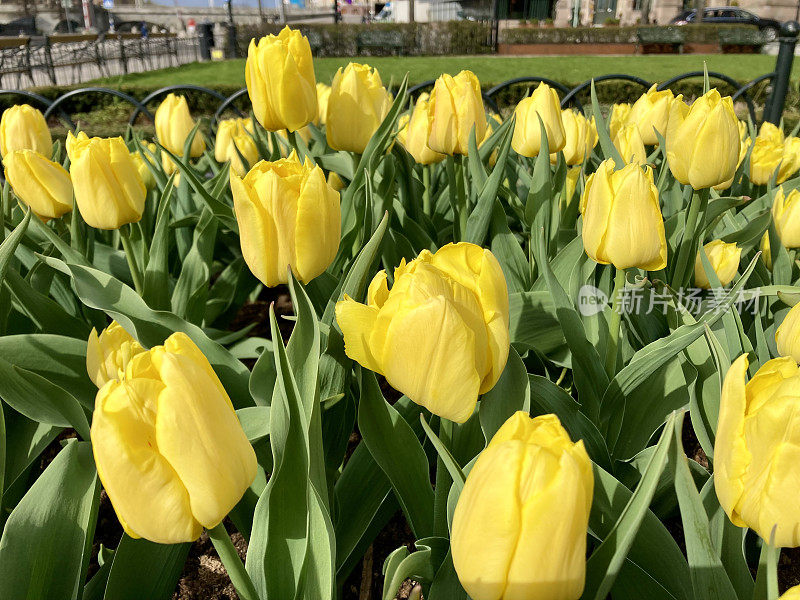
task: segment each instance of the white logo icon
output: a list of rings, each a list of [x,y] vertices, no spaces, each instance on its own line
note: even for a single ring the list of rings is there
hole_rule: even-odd
[[[578,310],[584,316],[593,316],[603,311],[608,304],[608,296],[601,290],[594,286],[586,284],[580,288],[578,296]]]

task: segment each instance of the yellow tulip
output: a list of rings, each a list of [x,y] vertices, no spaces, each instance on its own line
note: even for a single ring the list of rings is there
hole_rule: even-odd
[[[256,118],[263,127],[270,131],[285,129],[296,131],[317,119],[317,91],[310,44],[300,31],[290,29],[287,25],[277,36],[269,35],[261,38],[257,44],[251,38],[245,69],[246,85]]]
[[[513,149],[519,154],[529,157],[537,156],[540,152],[541,140],[540,118],[544,125],[550,153],[557,152],[564,148],[566,141],[566,136],[557,92],[542,81],[531,95],[520,102],[515,109],[516,120],[511,144]]]
[[[588,119],[581,113],[571,109],[562,110],[561,116],[565,134],[565,144],[562,150],[567,166],[581,165],[599,141],[594,118]],[[554,152],[550,155],[551,163],[555,164],[558,154]]]
[[[448,74],[443,74],[436,80],[428,108],[428,146],[435,152],[447,155],[467,155],[470,135],[474,127],[476,142],[483,140],[487,127],[487,123],[479,79],[470,71],[464,69],[454,77]]]
[[[16,150],[30,150],[40,153],[49,159],[52,154],[52,141],[51,134],[43,115],[40,111],[26,104],[21,105],[15,105],[5,110],[0,121],[0,153],[4,156]]]
[[[231,171],[230,179],[243,256],[252,273],[267,286],[272,287],[288,281],[287,267],[291,266],[292,271],[299,280],[305,283],[323,273],[336,256],[340,239],[340,204],[339,193],[327,183],[322,169],[307,158],[305,164],[300,163],[294,151],[288,159],[280,159],[274,162],[262,161],[256,164],[243,179]]]
[[[616,135],[613,139],[613,143],[626,163],[631,163],[643,166],[647,163],[647,156],[644,144],[638,127],[633,123],[628,123],[619,128]]]
[[[660,270],[666,266],[667,249],[663,219],[659,203],[658,192],[654,184],[652,170],[648,167],[644,169],[635,164],[629,164],[616,171],[613,159],[607,159],[601,163],[596,172],[588,177],[580,203],[580,211],[583,216],[582,236],[585,249],[589,257],[601,264],[612,264],[619,269],[634,267],[650,271]]]
[[[328,144],[334,149],[362,153],[390,109],[392,102],[391,95],[384,87],[377,69],[372,69],[369,65],[350,62],[344,69],[339,68],[333,80],[327,108],[326,125],[326,133]]]
[[[800,585],[791,588],[786,591],[778,600],[800,600]]]
[[[722,286],[727,286],[736,276],[741,258],[742,248],[733,243],[726,243],[721,240],[714,240],[703,247],[708,259]],[[712,287],[703,265],[700,252],[699,251],[695,262],[694,277],[695,285],[699,288],[708,289]]]
[[[231,170],[241,177],[245,175],[248,168],[256,163],[259,158],[258,148],[252,135],[252,123],[249,119],[242,118],[238,119],[227,119],[219,122],[215,142],[215,158],[219,163],[231,162]],[[244,157],[248,164],[243,164],[240,154]]]
[[[479,394],[489,391],[496,383],[505,366],[509,350],[509,301],[506,283],[498,261],[490,251],[469,243],[447,244],[434,254],[425,249],[407,265],[404,260],[395,270],[393,287],[388,288],[386,271],[379,272],[369,286],[366,305],[346,297],[336,305],[336,318],[344,336],[346,355],[363,366],[385,376],[390,385],[439,416],[458,422],[464,422],[473,414]]]
[[[784,141],[782,158],[777,177],[777,184],[783,183],[800,170],[800,138],[794,137],[790,137]]]
[[[750,156],[750,178],[751,182],[757,185],[761,185],[765,184],[769,181],[779,168],[783,159],[783,151],[784,153],[783,141],[777,141],[776,137],[768,134],[763,136],[763,127],[762,130],[756,138]]]
[[[337,192],[341,192],[346,186],[344,182],[339,175],[335,172],[331,171],[328,175],[327,180],[328,185]]]
[[[152,189],[155,185],[155,180],[148,164],[152,164],[150,157],[141,151],[131,152],[131,154],[137,169],[147,189]],[[157,148],[155,144],[143,142],[143,143],[153,154],[157,155]]]
[[[139,221],[143,213],[146,195],[146,188],[135,162],[121,137],[111,138],[101,138],[75,137],[69,132],[67,146],[70,163],[70,173],[74,189],[76,203],[85,222],[96,229],[117,229],[123,225]]]
[[[44,219],[58,218],[73,209],[73,189],[69,173],[59,164],[51,161],[43,155],[31,150],[16,150],[4,154],[3,162],[6,178],[19,199],[30,207],[33,213]]]
[[[575,193],[582,169],[578,166],[576,166],[568,169],[566,174],[565,193],[564,202],[569,203]]]
[[[132,537],[167,544],[194,541],[204,528],[215,528],[237,503],[256,476],[256,456],[244,433],[228,396],[205,356],[185,333],[174,333],[161,345],[134,356],[126,366],[124,378],[110,380],[98,391],[91,430],[91,438],[98,474],[125,531]]]
[[[316,83],[318,111],[316,120],[314,121],[317,126],[325,124],[327,119],[327,107],[331,91],[331,87],[323,83],[319,82]]]
[[[611,113],[609,121],[610,135],[611,139],[613,140],[620,128],[628,122],[628,118],[632,107],[630,103],[622,103],[620,104],[614,104],[612,107]]]
[[[410,117],[398,133],[397,140],[411,155],[417,163],[424,165],[438,163],[445,159],[446,155],[435,152],[428,147],[428,128],[429,110],[428,95],[424,93],[417,99],[413,112]]]
[[[768,141],[779,145],[784,143],[785,138],[782,130],[771,122],[765,121],[760,128],[757,136]]]
[[[746,355],[741,355],[729,368],[723,384],[714,452],[714,485],[720,503],[734,525],[751,529],[768,542],[775,527],[774,544],[779,547],[800,547],[800,505],[797,501],[797,463],[800,458],[800,428],[795,421],[796,408],[800,399],[800,370],[792,357],[776,358],[765,363],[747,383],[746,378],[749,363]]]
[[[788,195],[784,195],[783,187],[779,186],[776,190],[771,212],[775,227],[782,244],[788,248],[800,248],[800,191],[793,189]]]
[[[452,525],[451,548],[454,567],[464,589],[473,600],[576,600],[581,596],[585,583],[587,530],[593,495],[594,480],[591,462],[582,442],[573,443],[555,414],[532,418],[520,410],[508,419],[479,456],[468,476],[455,508]]]
[[[627,118],[628,122],[636,124],[644,144],[649,145],[658,145],[658,138],[656,131],[662,136],[666,135],[672,105],[676,100],[672,91],[668,89],[660,91],[655,90],[658,86],[654,85],[634,103]],[[682,98],[678,98],[677,101],[682,102]]]
[[[170,93],[162,102],[157,109],[155,117],[155,127],[157,139],[162,146],[179,157],[183,157],[185,143],[195,124],[188,107],[186,98]],[[190,157],[200,157],[205,150],[205,141],[199,130],[193,139],[190,151]]]
[[[118,322],[113,322],[98,335],[96,329],[93,328],[88,339],[86,361],[88,375],[97,387],[101,388],[107,383],[112,380],[122,379],[128,364],[135,356],[146,351]]]
[[[698,98],[689,108],[682,100],[680,96],[673,102],[667,127],[666,144],[666,154],[671,172],[680,183],[691,185],[696,190],[715,186],[731,180],[735,173],[738,161],[740,146],[740,135],[737,117],[734,112],[732,100],[729,96],[723,98],[715,88]]]
[[[768,270],[772,270],[772,261],[770,244],[769,237],[769,233],[768,231],[763,234],[760,243],[761,258]]]
[[[780,356],[791,356],[796,362],[800,362],[800,304],[796,304],[789,311],[776,331],[775,337],[777,349]]]

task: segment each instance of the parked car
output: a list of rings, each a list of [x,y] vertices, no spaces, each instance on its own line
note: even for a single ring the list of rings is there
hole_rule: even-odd
[[[781,24],[778,20],[762,18],[746,10],[735,7],[710,7],[704,9],[702,22],[712,24],[736,24],[757,26],[767,40],[771,41],[777,38]],[[673,24],[681,25],[697,23],[697,9],[683,11],[671,20]]]

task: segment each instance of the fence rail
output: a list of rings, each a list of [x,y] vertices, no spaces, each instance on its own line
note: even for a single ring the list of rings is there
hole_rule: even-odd
[[[179,37],[174,34],[154,34],[145,38],[137,34],[104,34],[98,35],[56,35],[39,38],[26,37],[0,39],[0,87],[17,89],[48,85],[72,85],[93,79],[146,71],[180,65],[199,60],[199,44],[197,36]]]

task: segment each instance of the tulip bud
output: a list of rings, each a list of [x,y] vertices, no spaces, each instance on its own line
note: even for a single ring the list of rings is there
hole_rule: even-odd
[[[195,124],[188,107],[185,97],[170,93],[162,102],[157,109],[155,117],[155,127],[157,138],[160,144],[175,155],[183,157],[185,143]],[[205,150],[205,142],[199,130],[193,139],[190,151],[190,157],[200,157]]]
[[[454,568],[464,589],[473,600],[501,600],[524,599],[549,600],[578,600],[584,589],[586,565],[586,540],[594,486],[592,464],[582,442],[573,443],[555,414],[532,418],[520,410],[506,421],[477,459],[467,478],[456,505],[452,524],[451,547]]]
[[[779,142],[773,137],[759,133],[755,140],[750,156],[750,170],[749,174],[751,182],[757,185],[764,185],[769,181],[779,168],[783,159],[783,142]]]
[[[644,169],[635,164],[629,164],[616,171],[613,159],[607,159],[601,163],[596,172],[588,177],[580,204],[580,211],[583,216],[582,236],[587,255],[598,263],[612,264],[619,269],[634,267],[649,271],[661,270],[666,266],[667,250],[664,225],[658,198],[658,192],[654,184],[652,170],[648,167]]]
[[[49,159],[52,154],[52,141],[51,134],[43,115],[40,111],[26,104],[21,105],[15,105],[5,110],[0,121],[0,151],[3,157],[16,150],[31,150],[43,155]]]
[[[411,155],[418,164],[426,165],[440,162],[447,157],[428,148],[428,130],[429,110],[428,95],[423,93],[417,100],[411,116],[400,130],[397,137],[399,142]]]
[[[695,190],[716,186],[733,178],[738,162],[740,143],[738,120],[734,112],[732,100],[729,96],[723,98],[715,88],[698,98],[689,108],[679,95],[673,102],[667,127],[666,144],[666,153],[670,170],[675,178],[681,183],[691,185]]]
[[[337,192],[341,192],[346,186],[344,182],[339,175],[335,172],[331,171],[328,175],[327,180],[328,185]]]
[[[658,145],[658,138],[656,131],[662,136],[666,134],[671,108],[676,99],[672,91],[668,89],[660,91],[656,90],[655,84],[634,103],[627,118],[628,122],[636,124],[644,144],[649,145]],[[682,97],[677,100],[682,102]]]
[[[609,123],[610,135],[611,139],[613,140],[622,126],[628,122],[628,118],[632,107],[629,103],[623,103],[619,104],[614,104],[612,107]]]
[[[800,191],[794,189],[785,197],[783,189],[780,185],[776,190],[772,208],[772,216],[775,227],[782,244],[787,248],[800,248]]]
[[[135,539],[141,537],[157,543],[170,544],[194,541],[205,527],[214,528],[238,502],[255,477],[257,466],[255,454],[244,433],[228,396],[205,356],[185,333],[174,333],[161,345],[134,356],[126,366],[124,378],[110,380],[98,391],[91,430],[91,438],[98,475],[126,532]]]
[[[241,118],[219,121],[215,143],[215,158],[219,163],[231,162],[231,170],[241,177],[245,175],[248,168],[256,163],[260,157],[255,141],[252,136],[252,122],[248,119]],[[244,157],[248,164],[243,164],[240,154]]]
[[[800,362],[800,304],[795,304],[789,311],[776,331],[775,337],[777,349],[780,356],[791,356],[796,362]]]
[[[366,65],[351,62],[344,69],[339,68],[333,80],[327,108],[326,125],[326,133],[328,144],[334,149],[362,153],[390,109],[392,102],[391,96],[383,85],[378,71]]]
[[[474,127],[476,142],[483,140],[487,127],[486,117],[479,80],[471,71],[463,70],[454,77],[444,73],[436,80],[429,104],[428,145],[434,152],[447,155],[467,155],[470,136]]]
[[[713,269],[723,287],[728,285],[736,276],[739,266],[742,248],[733,243],[726,243],[721,240],[715,240],[705,245],[696,257],[694,275],[695,285],[699,288],[708,289],[712,287],[703,265],[701,253],[704,250]]]
[[[505,366],[509,350],[509,303],[506,282],[498,261],[490,251],[469,243],[447,244],[434,254],[425,249],[407,265],[403,260],[395,270],[393,287],[389,291],[385,271],[378,272],[369,287],[366,304],[359,303],[347,296],[336,305],[336,318],[344,336],[346,355],[363,366],[385,376],[390,385],[435,414],[457,422],[464,422],[473,414],[478,396],[490,390],[496,383]]]
[[[746,355],[741,355],[729,368],[722,387],[714,452],[714,482],[718,500],[734,525],[752,529],[767,542],[775,529],[774,545],[778,547],[800,547],[800,505],[797,501],[796,466],[796,449],[800,443],[800,428],[794,416],[800,397],[800,370],[792,357],[782,357],[767,361],[747,383],[746,378],[749,363]]]
[[[323,171],[307,158],[305,164],[301,164],[293,151],[289,158],[273,162],[263,161],[256,164],[243,179],[231,172],[230,179],[243,256],[252,273],[269,288],[288,281],[287,267],[291,266],[292,271],[299,280],[305,283],[323,273],[336,256],[340,238],[340,194],[327,183]]]
[[[767,230],[762,237],[760,243],[759,248],[761,252],[761,258],[764,264],[768,270],[772,270],[772,261],[770,244],[769,237],[769,233]]]
[[[299,31],[290,29],[287,25],[278,35],[266,35],[256,44],[254,38],[250,41],[245,71],[246,85],[256,118],[263,127],[270,131],[285,129],[296,131],[316,119],[318,109],[317,91],[311,49],[307,38]]]
[[[644,166],[647,162],[647,156],[645,148],[639,129],[635,123],[628,123],[619,128],[616,135],[613,139],[614,144],[625,162]]]
[[[155,185],[155,180],[148,164],[152,164],[150,157],[141,151],[131,152],[131,154],[137,169],[147,189],[152,189]],[[152,153],[156,154],[157,148],[155,144],[143,142],[143,143]]]
[[[785,140],[783,147],[783,154],[777,177],[777,184],[785,182],[800,169],[800,138],[794,137],[790,137]]]
[[[565,144],[562,150],[567,166],[581,165],[597,143],[598,137],[594,119],[587,119],[583,114],[571,109],[562,110],[561,116],[565,134]],[[550,154],[552,164],[556,164],[557,152]]]
[[[93,327],[88,340],[86,360],[88,374],[90,378],[98,388],[102,388],[105,384],[112,380],[122,379],[128,364],[135,356],[146,351],[120,324],[114,321],[98,335]]]
[[[582,169],[578,166],[567,169],[566,177],[564,202],[568,204],[571,200],[576,190],[578,181],[581,175]]]
[[[555,90],[542,82],[529,97],[523,99],[515,109],[516,120],[511,144],[513,149],[519,154],[529,157],[533,157],[539,154],[541,143],[541,130],[539,121],[540,117],[547,135],[549,150],[552,154],[561,150],[565,147],[566,137],[558,96]]]
[[[331,87],[323,83],[320,82],[316,83],[318,112],[316,120],[314,121],[317,126],[325,124],[327,119],[327,108],[329,99],[331,92]]]
[[[43,219],[58,218],[73,209],[73,189],[69,173],[59,164],[51,161],[43,155],[31,150],[16,150],[4,154],[3,162],[6,178],[19,199],[31,208],[32,212]]]
[[[146,189],[133,158],[121,137],[104,138],[75,137],[68,133],[67,148],[70,161],[70,170],[76,201],[82,217],[87,224],[98,229],[117,229],[123,225],[139,221],[143,213],[146,194]]]

